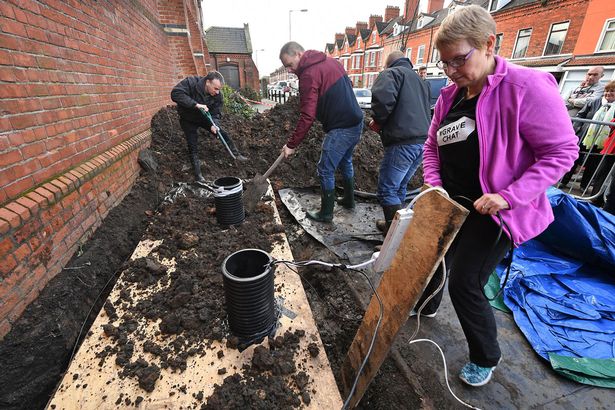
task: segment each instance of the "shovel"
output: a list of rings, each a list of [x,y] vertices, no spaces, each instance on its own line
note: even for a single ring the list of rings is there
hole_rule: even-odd
[[[267,179],[284,158],[284,154],[282,151],[279,156],[266,172],[262,176],[257,174],[246,188],[243,196],[244,204],[244,208],[251,213],[267,190],[269,185]]]
[[[233,159],[236,159],[236,157],[231,150],[225,140],[221,134],[220,128],[215,123],[212,118],[209,112],[204,110],[204,109],[199,108],[199,109],[204,115],[213,125],[216,129],[216,135],[218,139],[222,142],[226,149]]]

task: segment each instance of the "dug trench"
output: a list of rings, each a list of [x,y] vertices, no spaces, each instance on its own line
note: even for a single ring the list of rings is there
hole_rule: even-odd
[[[154,389],[162,367],[182,372],[189,356],[204,357],[214,366],[218,352],[210,352],[205,340],[225,340],[223,292],[220,268],[222,260],[233,250],[252,247],[269,251],[278,233],[286,232],[295,260],[315,259],[336,260],[330,252],[302,230],[276,197],[283,225],[274,224],[270,208],[261,205],[240,225],[223,230],[216,222],[213,200],[201,198],[189,193],[170,203],[161,201],[175,183],[193,179],[187,161],[186,146],[175,107],[162,108],[152,119],[152,150],[159,166],[155,172],[142,172],[131,191],[117,207],[112,210],[89,241],[82,246],[63,271],[50,281],[37,300],[29,306],[10,332],[0,343],[0,409],[43,409],[60,381],[77,347],[101,308],[111,320],[104,327],[105,338],[100,341],[97,353],[102,365],[108,360],[119,366],[118,376],[134,378],[145,392]],[[274,354],[267,349],[258,349],[251,365],[243,369],[242,376],[232,375],[210,397],[194,396],[194,408],[297,408],[307,405],[317,392],[312,390],[302,364],[294,361],[299,339],[307,336],[299,329],[276,336],[271,343]],[[275,159],[298,118],[298,101],[293,100],[250,118],[227,114],[221,124],[251,161],[237,164],[229,157],[221,143],[205,132],[198,138],[203,173],[208,180],[229,175],[249,179],[264,171]],[[341,392],[340,369],[364,311],[343,272],[303,267],[300,273],[325,349]],[[422,402],[393,361],[387,359],[360,404],[358,408],[419,408]],[[315,123],[295,156],[281,164],[271,178],[275,190],[285,187],[308,187],[317,185],[316,166],[324,131]],[[165,238],[157,253],[170,257],[182,252],[202,255],[178,259],[176,274],[164,289],[146,298],[134,298],[135,294],[159,280],[167,269],[151,258],[128,260],[136,245],[143,238]],[[375,192],[378,164],[383,152],[378,136],[366,129],[353,157],[358,190]],[[131,339],[141,337],[135,316],[160,321],[160,331],[168,342],[163,345],[148,342],[146,349],[156,359],[148,362],[132,356]],[[135,286],[121,293],[117,306],[105,301],[120,273]],[[144,397],[108,397],[109,406],[139,405]],[[227,346],[237,348],[237,340],[228,337]],[[309,354],[324,354],[312,345]],[[176,386],[175,394],[182,394],[182,386]],[[412,180],[414,186],[420,185],[420,177]]]

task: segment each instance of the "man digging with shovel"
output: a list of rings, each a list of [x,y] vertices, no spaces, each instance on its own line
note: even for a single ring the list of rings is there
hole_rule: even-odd
[[[326,133],[322,146],[321,156],[317,166],[321,187],[321,206],[319,211],[308,211],[307,216],[311,219],[322,222],[332,222],[335,199],[335,171],[338,167],[343,175],[344,195],[338,202],[346,208],[354,209],[354,172],[352,162],[353,151],[359,141],[363,126],[363,114],[354,95],[351,82],[341,64],[337,61],[316,50],[305,51],[301,45],[292,41],[285,44],[280,51],[280,59],[283,65],[299,77],[300,107],[300,116],[294,132],[282,148],[283,158],[289,158],[306,135],[315,119],[321,122]]]
[[[241,154],[228,134],[219,128],[217,124],[221,116],[221,109],[224,103],[222,95],[220,91],[224,82],[223,76],[218,71],[212,71],[203,77],[195,76],[186,78],[176,85],[171,92],[171,99],[177,103],[180,120],[180,125],[185,134],[188,148],[189,158],[193,167],[196,182],[205,183],[201,171],[198,156],[198,128],[203,128],[218,136],[228,149],[234,158],[240,161],[247,161],[246,157]]]

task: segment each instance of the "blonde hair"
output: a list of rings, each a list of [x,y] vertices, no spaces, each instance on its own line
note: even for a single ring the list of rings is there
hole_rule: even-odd
[[[435,46],[439,49],[465,39],[472,47],[479,49],[485,46],[490,35],[495,35],[496,29],[496,24],[490,13],[485,9],[476,5],[457,7],[455,12],[447,16],[441,24],[436,34],[435,41]]]
[[[605,93],[607,91],[611,91],[615,90],[615,80],[609,82],[605,85],[604,89]]]

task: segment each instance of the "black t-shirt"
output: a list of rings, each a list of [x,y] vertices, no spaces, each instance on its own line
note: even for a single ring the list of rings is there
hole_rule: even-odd
[[[437,135],[440,163],[440,172],[444,189],[448,192],[451,197],[462,195],[474,201],[483,194],[479,179],[479,150],[476,120],[476,107],[479,95],[469,99],[465,99],[465,89],[461,89],[455,98],[452,107],[440,125]]]

